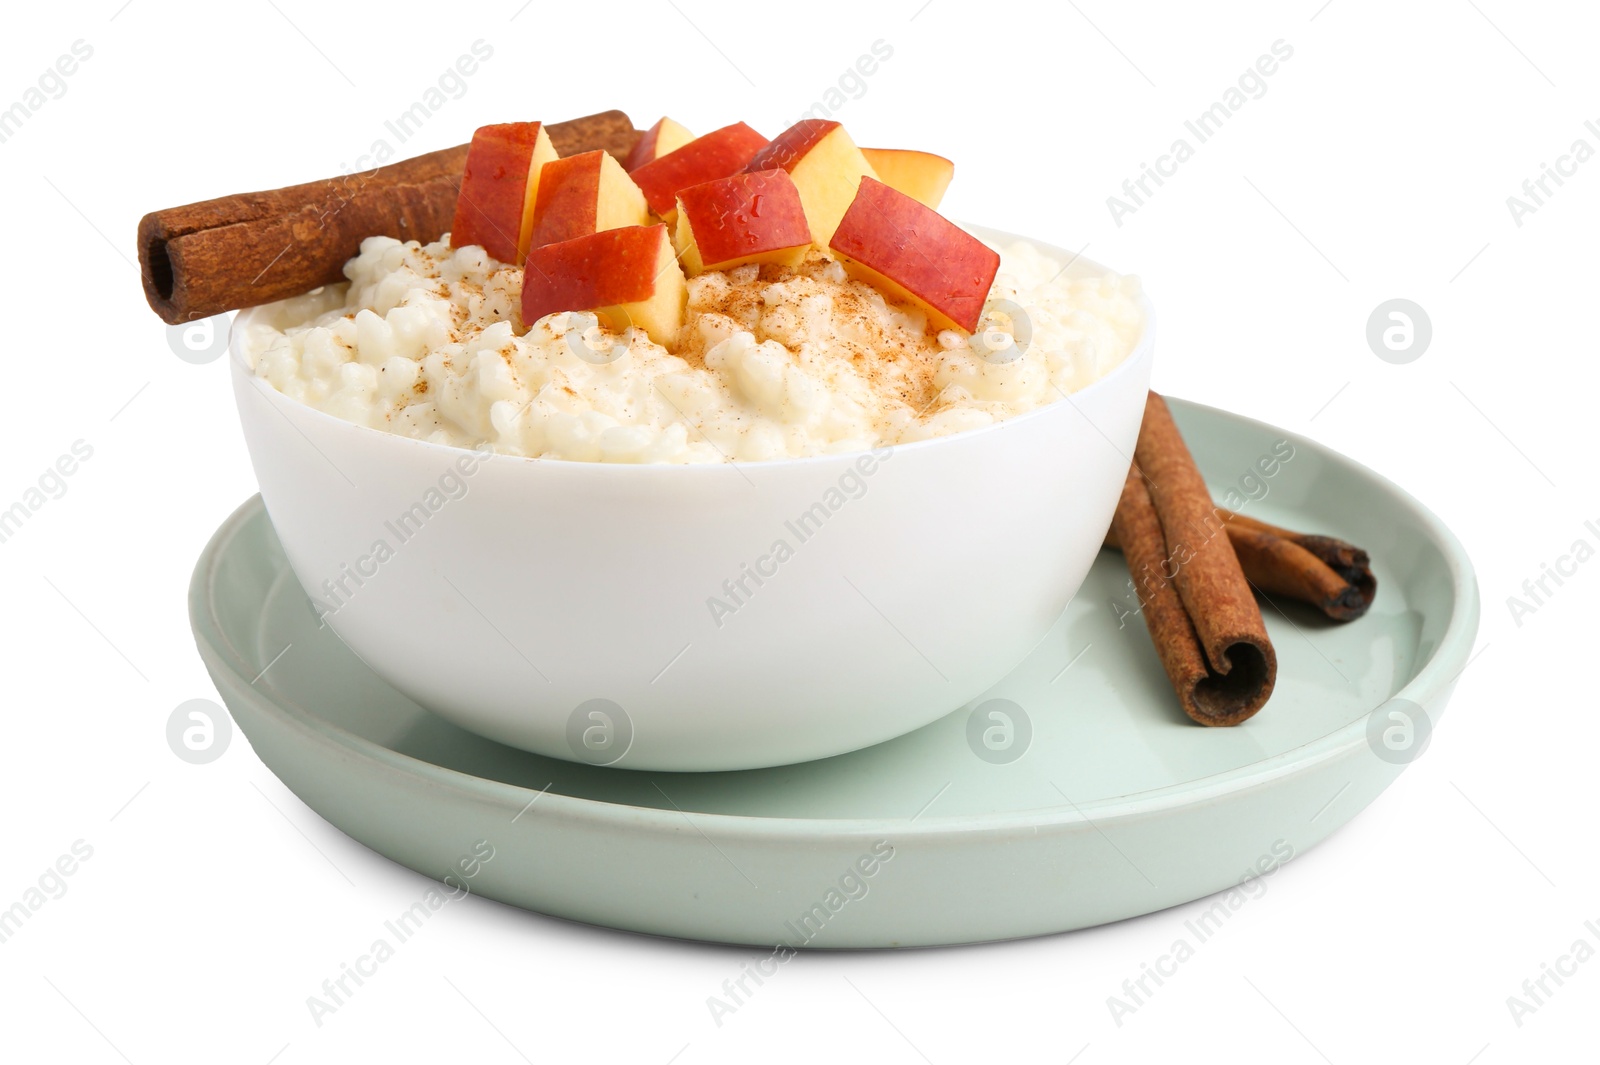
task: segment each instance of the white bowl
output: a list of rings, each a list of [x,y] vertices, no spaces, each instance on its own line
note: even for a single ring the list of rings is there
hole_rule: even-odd
[[[351,424],[293,401],[248,371],[234,341],[234,388],[247,444],[266,506],[291,567],[331,628],[383,679],[439,716],[494,740],[553,757],[646,770],[731,770],[800,762],[865,747],[914,730],[973,700],[1020,662],[1046,634],[1090,570],[1119,495],[1140,425],[1153,358],[1154,312],[1146,300],[1144,337],[1121,366],[1069,398],[994,426],[877,452],[731,465],[613,465],[476,454]],[[1071,274],[1103,270],[1080,259]],[[791,549],[780,563],[773,551],[779,540]],[[712,611],[713,596],[736,609]]]

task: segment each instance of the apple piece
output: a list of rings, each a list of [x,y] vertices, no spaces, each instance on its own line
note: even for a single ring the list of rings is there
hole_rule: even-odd
[[[675,248],[689,276],[708,270],[726,270],[743,264],[769,262],[793,267],[802,260],[813,241],[798,192],[787,172],[778,169],[740,173],[686,188],[678,193]]]
[[[619,163],[604,151],[597,150],[551,161],[541,171],[529,248],[534,248],[605,230],[649,223],[648,209],[642,193]]]
[[[752,158],[744,168],[749,171],[777,168],[788,172],[798,189],[815,242],[826,247],[839,223],[854,199],[863,176],[877,177],[872,166],[841,125],[834,120],[804,119],[787,129]]]
[[[923,308],[936,328],[954,328],[971,335],[978,325],[1000,261],[998,253],[917,200],[867,176],[828,245],[852,277],[868,282],[885,294]]]
[[[531,236],[541,168],[559,157],[544,126],[537,121],[487,125],[476,130],[470,145],[460,187],[451,234],[452,247],[481,245],[490,256],[504,263],[519,264],[524,261]]]
[[[684,316],[688,288],[665,224],[615,228],[532,249],[525,268],[522,298],[522,320],[529,326],[546,315],[563,311],[591,311],[613,332],[633,326],[643,329],[653,341],[666,347],[674,344]]]
[[[954,170],[954,162],[934,154],[910,149],[883,149],[861,148],[862,153],[874,169],[879,180],[932,209],[937,209],[952,178]]]
[[[740,121],[707,134],[633,170],[631,176],[643,192],[651,211],[659,217],[666,218],[674,211],[676,194],[682,189],[741,171],[753,156],[769,143],[763,136]]]
[[[670,118],[663,117],[640,137],[628,155],[624,166],[630,172],[645,164],[671,152],[695,139],[693,134],[685,127]]]

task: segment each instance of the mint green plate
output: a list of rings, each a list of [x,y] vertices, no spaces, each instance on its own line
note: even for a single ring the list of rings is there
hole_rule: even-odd
[[[797,766],[710,774],[646,773],[558,761],[495,744],[442,721],[385,685],[318,622],[289,568],[258,498],[245,503],[218,531],[198,562],[190,592],[191,619],[203,661],[257,755],[309,806],[348,835],[402,864],[464,890],[554,916],[654,934],[761,946],[870,947],[967,943],[1071,930],[1147,913],[1235,886],[1307,850],[1361,811],[1421,752],[1470,653],[1480,609],[1470,562],[1453,536],[1421,505],[1381,477],[1307,440],[1210,408],[1173,401],[1174,412],[1219,501],[1231,490],[1259,497],[1242,509],[1272,522],[1342,536],[1372,551],[1380,592],[1367,618],[1337,626],[1292,603],[1264,607],[1281,666],[1275,695],[1258,716],[1236,729],[1202,729],[1182,717],[1133,605],[1121,556],[1103,551],[1084,587],[1038,650],[982,699],[914,733],[866,750]],[[1295,454],[1264,478],[1256,464],[1288,440]]]

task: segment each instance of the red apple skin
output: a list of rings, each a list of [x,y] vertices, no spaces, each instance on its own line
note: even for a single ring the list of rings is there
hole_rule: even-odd
[[[640,136],[624,162],[624,169],[630,172],[658,157],[662,153],[658,152],[663,130],[670,123],[677,129],[688,135],[687,130],[670,118],[664,116]],[[680,147],[688,141],[679,141],[676,146]],[[694,139],[691,134],[688,139]]]
[[[644,193],[651,211],[659,217],[664,217],[675,209],[675,197],[682,189],[744,170],[751,157],[768,144],[767,139],[741,121],[704,135],[675,150],[632,171],[630,176]]]
[[[745,169],[751,171],[774,169],[790,170],[825,136],[840,125],[839,121],[819,119],[804,119],[792,125],[758,152],[747,162]]]
[[[718,269],[720,264],[760,253],[808,246],[812,240],[797,188],[784,170],[777,169],[734,174],[679,191],[678,204],[689,220],[703,269]]]
[[[999,254],[918,201],[866,176],[830,243],[831,250],[891,281],[928,309],[936,325],[953,325],[970,334],[976,329],[999,263]]]
[[[647,300],[655,291],[657,258],[664,241],[671,246],[665,223],[652,226],[634,226],[608,230],[532,249],[526,265],[522,297],[523,322],[529,325],[548,314],[563,311],[578,311]]]
[[[558,159],[546,164],[541,174],[535,210],[536,221],[530,243],[530,248],[563,241],[594,232],[603,152],[595,151]]]
[[[469,149],[451,232],[453,248],[479,244],[494,258],[505,263],[518,263],[520,231],[530,167],[541,126],[540,122],[492,124],[476,130]]]
[[[662,125],[667,120],[663,118],[641,135],[632,148],[623,163],[625,170],[631,172],[655,157],[655,147]]]

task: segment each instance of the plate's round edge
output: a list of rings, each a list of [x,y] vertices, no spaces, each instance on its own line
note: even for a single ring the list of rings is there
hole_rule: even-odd
[[[707,835],[727,839],[837,839],[894,834],[897,839],[930,841],[950,837],[1089,823],[1100,826],[1120,818],[1146,816],[1252,789],[1346,755],[1366,742],[1364,716],[1316,740],[1242,767],[1153,790],[1100,799],[1059,808],[920,818],[791,818],[696,812],[695,825]],[[312,741],[340,746],[352,754],[385,764],[395,771],[512,811],[524,809],[534,790],[474,776],[401,754],[328,723],[289,701],[272,699],[249,683],[250,663],[215,624],[211,574],[239,529],[265,511],[259,495],[241,504],[214,534],[197,562],[189,592],[191,622],[199,651],[210,669],[228,674],[234,694],[251,701],[261,713],[286,718]],[[1468,661],[1478,625],[1479,597],[1471,562],[1457,539],[1436,516],[1397,485],[1359,463],[1306,438],[1256,420],[1200,404],[1168,398],[1178,411],[1193,410],[1284,436],[1367,478],[1421,525],[1441,549],[1453,577],[1455,598],[1449,623],[1429,661],[1394,696],[1424,706],[1437,705]],[[678,829],[681,812],[548,793],[540,800],[545,816],[590,823],[626,822],[631,828]]]

